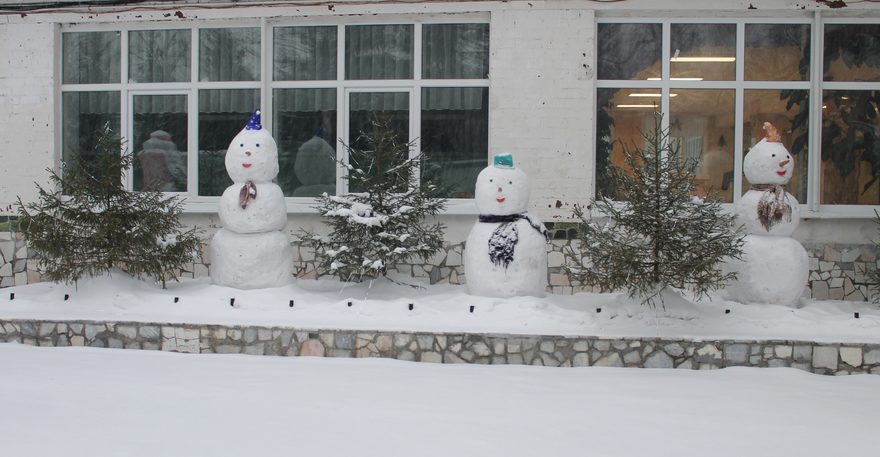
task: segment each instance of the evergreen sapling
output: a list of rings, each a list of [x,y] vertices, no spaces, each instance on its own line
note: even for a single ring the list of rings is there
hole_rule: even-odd
[[[183,230],[178,220],[181,210],[179,199],[153,191],[130,192],[123,185],[123,174],[132,167],[133,156],[122,148],[122,140],[106,125],[97,136],[94,156],[87,160],[75,158],[62,163],[62,176],[49,168],[51,191],[37,184],[39,200],[25,204],[18,199],[19,224],[31,249],[38,254],[38,265],[48,279],[57,282],[75,282],[85,276],[95,276],[118,267],[133,276],[148,275],[161,282],[164,289],[166,279],[176,279],[179,272],[191,263],[200,243],[196,229]]]
[[[442,248],[444,225],[438,222],[428,223],[425,219],[435,216],[444,208],[445,199],[435,198],[437,187],[429,180],[419,178],[419,172],[426,159],[422,152],[410,158],[412,144],[401,141],[388,120],[373,120],[370,133],[362,132],[355,145],[346,145],[350,163],[339,163],[348,170],[347,178],[351,192],[338,196],[324,194],[317,198],[317,210],[331,230],[327,237],[303,230],[303,244],[315,249],[318,273],[333,275],[344,281],[383,277],[398,264],[406,262],[415,257],[427,261]]]
[[[643,304],[654,306],[657,298],[664,289],[671,287],[690,290],[697,299],[735,279],[735,274],[723,271],[719,265],[725,258],[740,258],[744,234],[733,229],[734,215],[723,212],[720,202],[713,197],[701,198],[693,196],[696,161],[682,158],[676,143],[671,142],[668,131],[661,129],[661,116],[656,114],[652,131],[642,134],[645,148],[624,148],[624,167],[610,166],[609,178],[617,196],[601,195],[591,207],[607,217],[601,221],[588,220],[589,208],[575,207],[574,214],[581,222],[577,237],[580,241],[582,256],[569,253],[566,270],[572,278],[605,291],[626,289],[630,298],[640,297]]]

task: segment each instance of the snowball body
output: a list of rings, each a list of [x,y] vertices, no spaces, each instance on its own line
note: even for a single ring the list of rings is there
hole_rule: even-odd
[[[257,198],[250,200],[246,208],[241,208],[239,197],[243,185],[233,184],[226,189],[220,199],[219,212],[220,219],[224,227],[238,233],[257,233],[275,230],[283,230],[287,224],[286,206],[281,188],[277,184],[270,182],[255,182]]]
[[[535,218],[529,218],[527,213],[529,193],[527,176],[520,169],[487,167],[478,176],[475,188],[475,201],[481,216],[514,216],[510,222],[476,222],[467,239],[464,261],[468,292],[475,295],[505,298],[524,295],[544,296],[547,283],[547,255],[543,224]],[[493,259],[489,252],[493,249],[504,251],[506,255]]]
[[[809,275],[809,260],[807,252],[799,242],[789,237],[754,235],[746,235],[744,242],[742,260],[732,260],[725,265],[726,271],[736,271],[738,276],[736,281],[725,288],[725,294],[729,299],[742,303],[764,303],[788,306],[795,306],[804,291]]]
[[[262,233],[240,234],[223,228],[216,232],[210,247],[211,262],[210,271],[213,284],[243,289],[278,287],[290,283],[293,273],[293,252],[287,235],[280,231],[271,231]]]
[[[783,218],[772,225],[769,231],[762,225],[758,217],[757,206],[765,192],[757,190],[748,190],[735,205],[735,210],[738,222],[745,227],[747,233],[754,234],[760,234],[772,236],[789,236],[795,231],[799,224],[800,220],[800,208],[796,199],[792,194],[785,192],[785,198],[791,208],[790,219]]]

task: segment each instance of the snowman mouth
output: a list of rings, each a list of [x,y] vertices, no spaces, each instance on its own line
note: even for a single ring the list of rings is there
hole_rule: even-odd
[[[253,165],[250,163],[244,163],[241,165],[245,168],[249,168]]]
[[[786,174],[786,170],[779,170],[775,173],[780,176],[784,176]]]
[[[506,199],[505,197],[500,197],[496,198],[496,200],[498,203],[503,203]]]

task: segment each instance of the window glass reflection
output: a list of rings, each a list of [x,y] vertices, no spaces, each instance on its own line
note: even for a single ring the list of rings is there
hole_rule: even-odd
[[[309,26],[307,27],[275,27],[274,32],[274,80],[335,80],[337,76],[337,26]]]
[[[145,95],[133,97],[133,132],[129,147],[134,151],[133,178],[133,190],[147,190],[169,192],[185,192],[187,188],[187,95]]]
[[[488,88],[424,88],[422,92],[421,147],[428,157],[421,176],[433,178],[440,189],[440,196],[451,198],[473,198],[476,179],[480,171],[486,166],[488,154]]]
[[[394,134],[396,143],[400,145],[409,144],[409,94],[405,92],[369,92],[365,93],[351,93],[350,98],[349,125],[349,133],[348,144],[353,149],[361,151],[367,150],[369,145],[365,137],[373,132],[377,125],[388,125]],[[372,176],[398,164],[378,164],[383,169],[367,168],[370,164],[349,156],[349,162],[351,166],[364,170]],[[350,185],[349,191],[354,192],[361,191],[356,186]]]
[[[880,139],[880,91],[858,91],[828,90],[823,92],[821,204],[876,205],[880,203]]]
[[[299,197],[314,197],[326,193],[333,196],[336,189],[336,142],[337,136],[336,115],[336,89],[275,89],[274,94],[274,111],[273,132],[278,145],[280,171],[278,177],[278,183],[286,196]]]
[[[745,79],[752,81],[762,80],[769,81],[804,81],[809,80],[810,67],[810,24],[745,24],[745,59],[744,63]]]
[[[788,192],[795,196],[800,203],[807,203],[808,157],[807,146],[808,142],[809,102],[807,90],[744,90],[744,111],[742,132],[743,136],[743,151],[744,157],[751,148],[765,137],[763,122],[771,122],[777,129],[782,138],[782,143],[791,154],[795,162],[792,178],[786,188]],[[751,184],[743,175],[743,193],[747,192]]]
[[[199,81],[256,81],[260,79],[260,28],[225,28],[223,29],[199,29]]]
[[[489,65],[489,24],[427,24],[422,27],[422,77],[426,79],[479,79],[488,77]]]
[[[670,72],[672,78],[696,78],[700,80],[735,80],[736,35],[736,24],[671,24]]]
[[[191,80],[190,71],[190,47],[191,31],[186,29],[178,30],[142,30],[129,32],[129,81],[133,83],[158,82],[187,82]]]
[[[62,161],[68,162],[77,157],[85,161],[92,159],[95,154],[95,147],[97,143],[97,134],[103,130],[105,125],[118,135],[120,134],[120,93],[113,91],[102,91],[98,92],[70,92],[62,94]]]
[[[253,113],[260,105],[260,94],[258,89],[217,89],[217,90],[199,90],[198,171],[198,194],[205,196],[219,196],[232,182],[225,168],[225,153],[231,141],[245,126]]]
[[[68,32],[62,34],[62,83],[67,84],[85,84],[120,83],[120,32],[116,31],[106,32]]]
[[[880,80],[880,24],[826,24],[825,28],[824,45],[824,80],[829,81],[875,82]]]
[[[698,162],[695,181],[696,188],[694,194],[702,196],[713,193],[723,202],[733,202],[734,112],[734,102],[735,92],[731,90],[690,90],[674,89],[670,95],[670,139],[678,144],[680,157],[684,160],[693,160]]]
[[[353,80],[386,79],[409,79],[413,77],[413,24],[403,25],[369,25],[347,26],[345,36],[346,52],[346,79]]]
[[[599,23],[597,32],[598,48],[598,60],[597,71],[599,79],[626,80],[656,78],[661,77],[661,68],[660,64],[662,40],[662,24],[631,24]]]

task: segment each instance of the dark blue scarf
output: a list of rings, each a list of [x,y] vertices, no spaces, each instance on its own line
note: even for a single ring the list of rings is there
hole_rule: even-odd
[[[521,219],[526,220],[531,227],[548,239],[548,232],[541,224],[534,222],[527,214],[521,213],[520,214],[502,215],[479,215],[479,222],[484,223],[500,223],[501,225],[494,230],[488,241],[488,252],[490,259],[495,266],[502,266],[506,269],[513,260],[515,247],[518,242],[518,232],[515,222]]]

